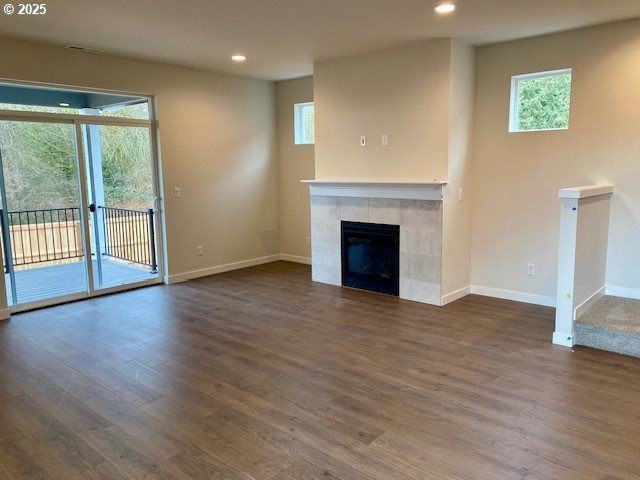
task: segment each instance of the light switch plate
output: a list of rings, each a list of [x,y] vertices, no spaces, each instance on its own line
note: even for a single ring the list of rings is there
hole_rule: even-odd
[[[366,145],[366,135],[365,137],[364,135],[360,137],[360,145],[361,147],[365,147]]]

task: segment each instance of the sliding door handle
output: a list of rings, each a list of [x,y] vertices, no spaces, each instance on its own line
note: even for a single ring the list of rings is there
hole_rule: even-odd
[[[96,212],[96,205],[94,204],[90,204],[89,207],[89,211],[92,212]]]

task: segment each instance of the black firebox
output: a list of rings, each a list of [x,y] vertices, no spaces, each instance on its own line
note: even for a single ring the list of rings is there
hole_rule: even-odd
[[[356,222],[341,221],[342,237],[342,285],[399,296],[399,226]]]

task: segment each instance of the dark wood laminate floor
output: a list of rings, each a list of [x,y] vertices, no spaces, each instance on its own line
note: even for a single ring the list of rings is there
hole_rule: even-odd
[[[640,478],[640,360],[582,348],[572,350],[550,345],[554,310],[471,295],[442,309],[375,294],[311,283],[309,267],[280,262],[167,287],[159,286],[18,315],[0,325],[0,478],[5,479],[341,479],[568,479],[583,480]]]

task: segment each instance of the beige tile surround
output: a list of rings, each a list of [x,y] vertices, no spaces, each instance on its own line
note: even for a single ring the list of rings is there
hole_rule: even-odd
[[[341,221],[349,221],[400,225],[400,298],[436,305],[441,305],[442,201],[311,195],[312,277],[314,281],[341,286]]]

